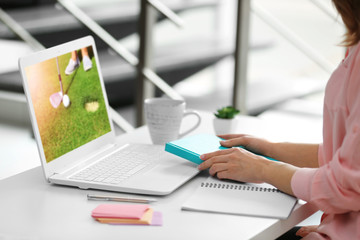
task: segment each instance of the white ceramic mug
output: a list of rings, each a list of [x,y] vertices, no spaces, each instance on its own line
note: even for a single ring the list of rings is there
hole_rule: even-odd
[[[186,105],[184,100],[175,100],[164,98],[148,98],[150,99],[145,99],[144,104],[145,117],[152,141],[154,144],[158,144],[160,145],[173,140],[180,138],[189,133],[195,129],[200,125],[201,119],[199,113],[193,110],[185,110]],[[179,133],[181,124],[183,117],[184,117],[190,115],[195,115],[197,119],[196,123],[191,128],[187,130],[182,133]]]

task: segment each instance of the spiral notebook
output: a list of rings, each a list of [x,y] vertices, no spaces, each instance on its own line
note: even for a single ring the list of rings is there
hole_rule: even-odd
[[[288,218],[294,207],[297,202],[297,199],[280,191],[271,185],[265,183],[261,184],[246,183],[242,183],[230,181],[225,181],[210,177],[206,181],[202,183],[189,199],[182,205],[182,210],[230,214],[271,218],[284,219]]]

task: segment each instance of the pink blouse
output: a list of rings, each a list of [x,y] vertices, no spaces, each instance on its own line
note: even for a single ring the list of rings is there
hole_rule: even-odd
[[[328,83],[325,91],[323,125],[323,144],[319,145],[318,158],[320,167],[315,169],[309,168],[303,168],[296,171],[292,179],[291,184],[295,196],[308,202],[312,203],[325,213],[317,232],[308,235],[303,239],[360,239],[360,121],[360,43],[350,48],[348,55],[333,73]]]

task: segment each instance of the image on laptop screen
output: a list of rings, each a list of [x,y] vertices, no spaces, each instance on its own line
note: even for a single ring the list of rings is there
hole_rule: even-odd
[[[92,45],[39,63],[25,68],[30,93],[33,104],[42,143],[47,163],[111,131],[111,127],[109,121],[101,85],[94,55],[93,56]]]

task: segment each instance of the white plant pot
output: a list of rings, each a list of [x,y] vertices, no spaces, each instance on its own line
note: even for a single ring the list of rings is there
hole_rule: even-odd
[[[216,118],[216,116],[213,120],[213,124],[216,135],[224,134],[235,133],[237,126],[238,120],[236,117],[232,119],[224,119]]]

